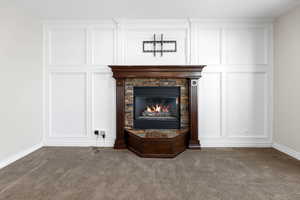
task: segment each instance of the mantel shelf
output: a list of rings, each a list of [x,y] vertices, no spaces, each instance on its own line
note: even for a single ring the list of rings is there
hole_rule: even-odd
[[[200,78],[202,70],[205,66],[206,65],[110,65],[109,67],[111,68],[113,73],[113,77],[117,79],[120,78]]]

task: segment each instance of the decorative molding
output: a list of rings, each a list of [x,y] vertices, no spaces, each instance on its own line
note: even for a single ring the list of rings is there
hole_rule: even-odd
[[[252,73],[246,72],[229,72],[231,73],[226,73],[226,81],[223,85],[223,89],[226,90],[222,95],[223,101],[225,101],[223,107],[225,107],[226,108],[222,111],[226,114],[223,117],[224,122],[226,123],[222,126],[224,126],[224,130],[226,133],[226,137],[229,138],[249,138],[266,139],[270,138],[269,129],[269,114],[268,109],[269,111],[268,101],[269,103],[268,94],[268,81],[267,72],[250,72]],[[264,100],[263,104],[264,108],[264,120],[263,125],[264,127],[263,134],[258,134],[252,135],[246,134],[247,135],[240,134],[242,135],[236,134],[241,132],[243,131],[235,131],[235,133],[228,134],[231,132],[228,128],[229,111],[228,110],[228,93],[227,95],[228,87],[228,74],[240,74],[238,73],[243,74],[248,73],[253,75],[258,74],[263,74],[264,76],[263,89],[264,87]],[[226,87],[225,89],[224,87],[225,85]],[[247,130],[247,128],[244,129]]]
[[[273,143],[272,147],[279,151],[288,155],[298,160],[300,160],[300,152],[297,151],[289,147],[282,144],[277,143]]]
[[[222,137],[222,138],[227,136],[227,122],[226,118],[227,114],[227,106],[226,108],[227,102],[226,96],[227,92],[227,81],[228,81],[227,77],[227,73],[223,72],[221,73],[220,90],[220,98],[221,103],[220,107],[220,115],[221,119],[220,120],[220,137]]]
[[[152,36],[155,33],[165,33],[167,40],[177,40],[177,49],[176,56],[169,54],[176,58],[181,55],[182,59],[172,64],[186,64],[190,63],[190,49],[189,51],[190,45],[190,31],[189,26],[185,27],[176,27],[165,25],[161,27],[144,27],[142,23],[142,25],[138,25],[132,26],[127,27],[126,25],[121,26],[120,31],[120,36],[121,52],[121,56],[122,64],[147,64],[145,63],[138,63],[134,60],[127,59],[130,57],[130,52],[127,48],[134,42],[138,43],[143,40],[146,35]],[[153,64],[154,60],[150,60],[151,64]],[[171,35],[165,32],[169,32],[172,31]],[[183,54],[179,54],[182,49]],[[156,61],[160,61],[157,58]],[[141,50],[142,53],[142,47]]]
[[[194,24],[191,24],[191,41],[194,40],[192,41],[194,42],[190,42],[191,48],[193,51],[191,53],[193,64],[197,64],[218,65],[222,65],[222,56],[223,54],[222,49],[223,33],[221,27],[217,26],[213,27],[209,27],[202,25],[204,24],[199,25],[201,24],[192,23]],[[201,45],[199,43],[199,35],[201,31],[214,31],[218,32],[218,50],[217,49],[218,54],[217,57],[219,57],[218,60],[219,61],[213,62],[210,61],[203,63],[205,61],[200,62],[201,58],[200,60],[201,53],[199,52],[201,47],[200,48]],[[210,47],[205,45],[204,51],[202,52],[206,53],[207,48],[209,48]],[[205,42],[207,39],[206,37]]]
[[[62,66],[59,66],[61,65],[45,69],[47,73],[52,73],[54,72],[61,73],[65,72],[66,73],[70,72],[77,73],[95,72],[105,74],[111,74],[112,76],[112,72],[109,69],[107,65],[97,65],[93,66],[89,65],[73,66],[66,67]]]
[[[55,145],[55,142],[62,145],[67,144],[72,146],[67,140],[76,146],[82,143],[75,140],[78,138],[60,138],[52,140],[54,138],[47,138],[47,117],[50,93],[47,87],[49,74],[53,73],[87,73],[88,91],[89,95],[93,95],[91,90],[94,73],[109,76],[113,74],[105,64],[94,64],[92,61],[92,34],[94,30],[113,30],[114,46],[113,65],[120,64],[131,64],[126,62],[126,34],[133,31],[152,32],[159,30],[171,31],[176,39],[179,38],[181,42],[185,38],[185,50],[181,55],[185,54],[183,59],[178,59],[187,62],[184,64],[199,64],[198,56],[200,52],[197,43],[199,37],[198,30],[220,30],[219,41],[219,49],[220,63],[216,64],[210,64],[202,71],[205,73],[221,73],[220,90],[220,96],[221,100],[220,113],[221,120],[220,131],[220,136],[216,138],[212,137],[206,139],[211,139],[222,140],[224,144],[242,146],[246,144],[256,146],[258,140],[269,141],[272,137],[272,116],[273,108],[272,104],[273,72],[273,20],[267,19],[200,19],[113,19],[111,20],[59,20],[43,21],[44,25],[44,121],[45,125],[44,130],[45,141]],[[268,105],[264,113],[268,116],[265,128],[266,138],[253,138],[251,137],[233,138],[226,136],[226,78],[229,73],[266,73],[265,86],[265,105]],[[265,30],[265,44],[259,45],[259,50],[265,52],[267,64],[225,64],[226,49],[225,32],[230,29],[252,29],[254,28],[261,28]],[[88,62],[84,64],[74,65],[49,65],[49,60],[51,56],[48,51],[51,47],[51,31],[58,29],[68,30],[69,26],[71,30],[77,27],[83,28],[87,31],[86,38],[87,42],[86,49],[86,58]],[[93,127],[91,123],[92,119],[92,110],[91,99],[87,100],[87,115],[90,119],[87,125],[88,133],[87,138],[82,138],[87,146],[93,145],[96,141],[91,132]],[[107,130],[110,135],[108,137],[114,137],[115,129],[114,119],[110,119],[113,122],[102,128]],[[209,142],[210,145],[220,145],[222,142],[215,142]],[[133,39],[139,38],[138,34],[133,34]],[[105,145],[102,141],[97,145]],[[215,61],[215,57],[209,60]],[[99,58],[97,62],[102,62]],[[269,144],[267,141],[262,143]]]
[[[90,74],[90,82],[89,80],[90,85],[89,89],[90,93],[90,101],[89,99],[90,105],[90,111],[88,115],[90,118],[90,131],[92,134],[95,129],[99,129],[104,130],[103,128],[97,127],[96,128],[95,115],[95,81],[96,81],[95,77],[98,75],[100,75],[106,78],[111,78],[112,83],[113,82],[116,80],[112,78],[112,73],[92,72]],[[108,133],[114,133],[113,129],[114,131],[115,121],[112,119],[115,118],[115,113],[113,112],[115,109],[115,101],[114,96],[115,98],[115,93],[113,92],[109,94],[107,94],[108,97],[112,99],[113,102],[110,109],[112,113],[111,114],[105,117],[111,117],[111,124],[107,126],[110,129],[105,129],[105,132],[109,135],[106,135],[106,139],[108,140],[115,140],[115,138],[113,138],[111,139],[111,135]],[[113,86],[111,91],[115,91],[115,86]],[[105,106],[111,106],[109,105],[102,105]]]
[[[48,52],[52,55],[51,56],[48,64],[51,65],[59,65],[59,63],[53,63],[52,48],[52,39],[53,32],[58,31],[83,31],[84,33],[83,38],[84,36],[85,48],[84,46],[85,52],[85,56],[84,54],[85,60],[84,58],[84,63],[77,64],[75,65],[88,64],[88,54],[87,50],[88,46],[88,27],[83,25],[69,25],[68,27],[62,26],[57,26],[51,27],[51,31],[49,28],[48,30],[50,35],[49,46]],[[66,65],[70,65],[68,64],[63,64]]]
[[[139,32],[144,31],[142,32],[147,32],[151,35],[154,33],[163,33],[163,31],[184,31],[184,37],[181,36],[176,38],[179,49],[180,47],[180,40],[183,40],[184,44],[184,63],[179,64],[190,64],[190,25],[188,19],[158,19],[154,20],[148,19],[116,19],[118,26],[118,34],[119,36],[118,40],[120,51],[119,49],[121,58],[118,59],[122,61],[117,64],[134,64],[132,63],[128,63],[127,55],[127,51],[126,47],[128,46],[126,39],[129,33]],[[140,64],[139,62],[135,64]],[[175,64],[177,63],[172,63]]]
[[[111,25],[115,25],[117,23],[112,19],[109,19],[105,20],[44,20],[41,22],[45,25],[50,26],[55,25],[53,26],[60,25],[93,25],[97,24],[109,26]]]
[[[206,105],[203,104],[203,103],[207,97],[207,95],[202,93],[202,91],[206,85],[209,86],[212,84],[204,82],[209,79],[209,76],[217,76],[217,83],[216,83],[219,90],[217,92],[216,90],[218,96],[216,104],[212,105],[217,108],[217,115],[219,115],[215,118],[217,121],[213,120],[209,120],[208,122],[199,121],[200,126],[199,127],[199,137],[205,139],[218,138],[222,137],[222,129],[221,131],[222,123],[222,118],[223,120],[222,113],[222,73],[220,72],[207,72],[207,71],[202,73],[202,79],[199,80],[198,95],[199,93],[199,102],[202,102],[199,106],[199,120],[203,119],[201,116],[209,113],[211,108]],[[218,130],[204,130],[201,128],[201,124],[205,123],[207,125],[205,126],[210,126],[217,127]],[[201,112],[202,107],[204,109],[209,109],[209,112]],[[213,92],[215,92],[213,89],[213,91],[211,89],[209,90]]]
[[[87,50],[90,51],[90,65],[105,65],[112,64],[116,63],[117,59],[117,52],[116,54],[117,48],[117,34],[116,27],[101,27],[96,26],[98,27],[90,27],[89,29],[90,33],[89,37],[90,36]],[[113,35],[113,58],[112,63],[96,63],[95,60],[95,32],[101,30],[112,31]]]
[[[104,139],[104,141],[100,136],[98,140],[95,138],[86,138],[82,139],[74,138],[49,138],[44,145],[45,146],[63,146],[85,147],[113,147],[115,139],[109,138]]]
[[[88,117],[89,113],[88,109],[89,105],[89,95],[88,88],[89,82],[88,73],[86,72],[72,72],[74,71],[61,72],[53,71],[48,73],[48,97],[47,101],[48,105],[47,110],[47,115],[48,117],[46,123],[47,130],[46,131],[46,141],[48,137],[49,138],[84,138],[88,137],[89,130],[89,121]],[[84,90],[85,96],[85,109],[84,107],[85,113],[85,131],[84,135],[77,136],[70,136],[66,134],[57,135],[53,133],[52,128],[52,80],[54,74],[83,74],[85,77],[85,92]]]
[[[43,143],[38,143],[40,144],[37,144],[31,147],[19,152],[15,154],[10,156],[7,158],[1,161],[0,162],[0,169],[5,167],[14,162],[20,159],[37,150],[43,147]]]
[[[113,19],[93,20],[66,20],[62,19],[52,20],[42,20],[41,22],[48,25],[55,24],[53,25],[60,24],[67,24],[65,25],[72,24],[109,24],[127,24],[148,23],[146,24],[152,23],[156,23],[177,24],[198,23],[219,23],[217,24],[224,23],[244,23],[242,24],[250,23],[261,24],[270,23],[274,23],[275,21],[274,19],[268,18],[253,19],[249,18],[241,18],[237,19],[229,18],[213,18],[209,19],[209,18],[205,19],[201,18],[180,18],[176,19],[170,18],[161,18],[153,19],[147,18],[143,19],[137,18],[111,18]]]
[[[203,139],[202,138],[201,143],[202,147],[230,147],[234,148],[236,147],[259,148],[268,148],[272,147],[272,143],[271,142],[267,142],[255,143],[244,141],[246,142],[208,142]]]
[[[189,20],[187,19],[123,19],[119,18],[114,20],[123,27],[130,28],[135,28],[139,27],[143,29],[163,28],[176,28],[176,29],[184,27],[184,28],[188,28],[189,26]]]
[[[201,144],[203,144],[203,147],[268,147],[268,148],[272,147],[272,142],[270,138],[254,138],[248,137],[250,138],[242,138],[244,137],[237,138],[239,137],[233,138],[227,137],[227,135],[225,135],[225,136],[213,138],[210,138],[200,137]]]
[[[89,34],[89,30],[87,26],[81,25],[70,25],[66,28],[65,26],[59,26],[57,25],[52,27],[48,26],[46,28],[46,32],[47,30],[48,37],[46,41],[47,42],[46,47],[47,47],[46,50],[47,56],[48,56],[46,60],[47,61],[46,65],[50,66],[49,67],[53,66],[62,65],[66,66],[75,65],[73,66],[88,65],[89,63],[90,57],[90,53],[89,48],[90,50],[89,39],[90,41]],[[73,30],[83,31],[84,33],[84,39],[85,43],[84,46],[85,52],[84,57],[84,61],[83,63],[67,64],[58,63],[54,63],[53,58],[53,42],[53,32],[56,31],[64,31],[62,30],[67,31]]]
[[[268,62],[268,50],[269,44],[268,38],[269,28],[268,24],[253,24],[247,25],[243,24],[238,26],[235,23],[235,25],[224,27],[223,26],[222,37],[222,44],[224,49],[223,50],[222,54],[223,58],[222,57],[223,64],[236,65],[240,66],[247,65],[266,65],[270,64]],[[264,56],[262,62],[244,63],[234,62],[236,63],[230,63],[229,60],[229,56],[227,48],[228,48],[228,36],[230,31],[239,31],[241,30],[246,31],[244,30],[250,31],[257,30],[260,29],[263,31],[263,50]]]
[[[239,73],[239,72],[244,73],[242,72],[247,73],[245,72],[252,73],[261,72],[268,73],[270,70],[270,66],[262,65],[242,65],[242,68],[240,65],[216,64],[209,64],[211,65],[207,65],[208,67],[203,71],[206,72],[220,72],[220,73],[224,72],[229,73],[229,72],[234,73],[234,72]]]
[[[275,20],[270,18],[252,19],[248,18],[234,19],[227,18],[227,19],[222,18],[210,19],[205,19],[193,18],[188,19],[193,23],[273,23],[274,21]]]

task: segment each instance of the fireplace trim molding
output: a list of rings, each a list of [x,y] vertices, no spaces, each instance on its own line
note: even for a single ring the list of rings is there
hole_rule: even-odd
[[[202,69],[207,66],[203,65],[109,65],[113,73],[113,76],[116,80],[116,138],[114,146],[115,149],[127,149],[125,134],[125,79],[132,78],[174,78],[187,79],[188,83],[189,97],[189,127],[188,144],[188,148],[193,149],[200,149],[200,142],[198,138],[198,93],[197,95],[198,87],[198,80],[201,76]]]

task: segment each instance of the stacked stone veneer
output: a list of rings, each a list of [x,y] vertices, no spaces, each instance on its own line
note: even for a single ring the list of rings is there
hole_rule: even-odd
[[[133,108],[134,104],[133,89],[136,86],[147,86],[151,87],[160,86],[175,86],[180,87],[181,97],[180,95],[180,100],[181,128],[188,128],[189,126],[189,118],[188,103],[189,105],[188,98],[188,83],[186,79],[152,79],[154,78],[148,79],[139,79],[133,78],[135,79],[126,79],[125,84],[125,128],[132,129],[133,127],[133,116],[134,118]]]

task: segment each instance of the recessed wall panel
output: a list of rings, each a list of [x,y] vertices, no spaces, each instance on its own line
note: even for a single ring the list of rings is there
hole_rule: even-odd
[[[227,73],[226,92],[226,134],[231,137],[264,137],[266,134],[265,130],[267,110],[266,109],[266,77],[265,73]]]
[[[221,77],[221,73],[203,73],[203,75],[199,82],[199,102],[198,106],[199,106],[198,110],[199,116],[199,134],[200,138],[213,138],[220,137],[221,132],[221,89],[220,85]]]
[[[114,34],[114,30],[112,29],[95,29],[97,30],[93,30],[92,35],[93,33],[93,45],[92,43],[93,49],[93,64],[103,64],[108,65],[113,64],[114,60]]]
[[[196,45],[198,61],[198,64],[206,64],[204,65],[211,64],[220,64],[221,54],[220,56],[221,51],[220,40],[220,35],[221,30],[219,29],[198,29],[197,34],[197,41]]]
[[[225,29],[225,50],[226,60],[227,64],[267,64],[267,46],[266,29],[258,27],[256,28],[247,28]]]
[[[86,128],[87,124],[86,123],[86,73],[68,72],[56,72],[50,74],[50,106],[49,110],[50,120],[50,137],[84,137],[87,135]]]
[[[146,65],[153,64],[186,64],[187,60],[187,34],[186,30],[179,30],[173,29],[175,30],[130,30],[126,31],[124,41],[124,50],[123,48],[124,62],[126,64],[138,64],[136,65],[142,64]],[[157,37],[156,40],[160,40],[160,36],[161,32],[164,35],[163,40],[175,40],[177,43],[177,51],[175,52],[163,53],[163,56],[160,55],[158,52],[155,57],[153,53],[147,53],[143,52],[143,41],[153,41],[153,36],[155,33]],[[161,49],[158,44],[155,49],[159,50]],[[165,43],[164,48],[166,48],[170,45],[166,44]]]
[[[112,78],[110,74],[109,75],[100,73],[93,73],[93,109],[92,111],[93,115],[92,119],[93,123],[93,128],[94,130],[98,129],[99,130],[100,129],[111,132],[114,127],[111,127],[116,124],[115,123],[114,119],[115,113],[115,101],[114,97],[115,87],[114,88],[115,82],[113,78]],[[108,137],[112,137],[113,138],[114,136],[108,133]]]
[[[51,30],[50,34],[49,47],[49,53],[50,53],[49,57],[50,64],[55,65],[75,65],[86,64],[86,40],[87,42],[86,35],[86,30],[83,28],[62,28],[60,29],[55,29]]]

